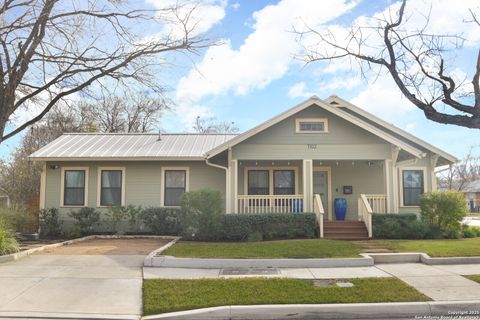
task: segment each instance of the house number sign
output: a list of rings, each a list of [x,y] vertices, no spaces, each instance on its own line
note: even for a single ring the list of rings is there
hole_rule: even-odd
[[[317,149],[317,145],[315,144],[307,144],[307,148],[310,149]]]

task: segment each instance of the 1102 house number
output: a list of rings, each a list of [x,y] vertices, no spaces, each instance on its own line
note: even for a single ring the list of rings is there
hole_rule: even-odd
[[[317,149],[317,145],[315,144],[307,144],[307,148],[310,149]]]

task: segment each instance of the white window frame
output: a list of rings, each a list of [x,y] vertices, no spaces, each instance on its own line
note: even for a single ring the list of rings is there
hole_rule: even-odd
[[[185,177],[185,193],[189,192],[190,176],[189,178],[190,172],[190,168],[188,167],[176,167],[172,166],[174,167],[162,167],[161,170],[161,197],[160,195],[161,201],[161,207],[174,208],[178,208],[181,206],[166,206],[164,202],[165,200],[165,189],[166,185],[165,180],[165,171],[184,171],[186,172]]]
[[[298,118],[296,119],[295,120],[295,125],[296,133],[299,134],[323,134],[328,133],[328,119],[326,118]],[[323,123],[324,125],[324,130],[322,131],[304,131],[300,130],[300,123],[302,122],[306,122]]]
[[[60,187],[61,185],[60,192],[60,207],[67,208],[76,208],[87,207],[88,205],[88,196],[89,174],[89,167],[61,167],[61,182]],[[65,176],[65,171],[81,171],[81,170],[85,171],[85,175],[84,198],[83,205],[64,205],[64,198]]]
[[[102,171],[120,171],[122,172],[121,187],[121,206],[125,206],[125,194],[126,178],[125,180],[126,174],[126,168],[124,167],[98,167],[97,170],[97,204],[96,202],[97,207],[109,207],[111,206],[107,206],[101,205],[101,191],[102,187],[101,182],[102,174],[101,176]]]
[[[404,192],[403,187],[403,171],[422,171],[423,173],[423,193],[427,192],[426,167],[420,166],[414,166],[412,167],[400,167],[399,170],[399,181],[400,189],[399,187],[400,198],[399,196],[400,202],[400,207],[407,208],[418,208],[421,206],[404,205],[404,201],[403,196]]]
[[[297,195],[299,194],[298,171],[298,166],[281,166],[277,167],[273,166],[250,166],[244,168],[244,195],[248,195],[248,171],[252,170],[269,171],[269,195],[274,195],[274,171],[278,171],[287,170],[294,171],[295,178],[294,183],[295,194]]]

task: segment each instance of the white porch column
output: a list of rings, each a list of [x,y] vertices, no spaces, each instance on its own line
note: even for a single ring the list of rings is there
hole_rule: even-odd
[[[234,159],[229,161],[229,171],[228,173],[230,178],[229,181],[229,187],[227,188],[229,193],[230,204],[229,207],[229,213],[238,213],[238,160]]]
[[[39,205],[39,209],[45,209],[45,205],[46,187],[46,181],[47,167],[46,162],[44,162],[42,168],[40,180],[40,194]]]
[[[387,195],[386,207],[387,213],[392,213],[393,204],[394,202],[392,189],[393,189],[392,181],[393,179],[393,173],[392,160],[386,159],[384,161],[384,178],[386,197]]]
[[[304,159],[303,162],[303,183],[304,205],[304,212],[313,212],[313,161],[310,159]]]

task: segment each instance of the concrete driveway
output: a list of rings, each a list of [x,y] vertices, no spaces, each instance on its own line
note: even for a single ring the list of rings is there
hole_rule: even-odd
[[[105,250],[101,250],[96,254],[80,254],[93,248],[92,243],[85,242],[84,246],[89,249],[82,250],[72,245],[68,250],[74,250],[75,254],[67,254],[65,247],[40,255],[34,255],[12,262],[0,264],[0,318],[15,317],[31,318],[35,317],[54,318],[79,318],[84,319],[97,318],[120,319],[138,319],[142,312],[142,267],[145,254],[131,254],[131,250],[126,254],[105,255]],[[113,246],[102,241],[103,248],[109,248],[108,252],[123,252],[116,250],[112,250]],[[122,248],[122,244],[116,243],[115,247]],[[164,243],[160,240],[159,247]]]

